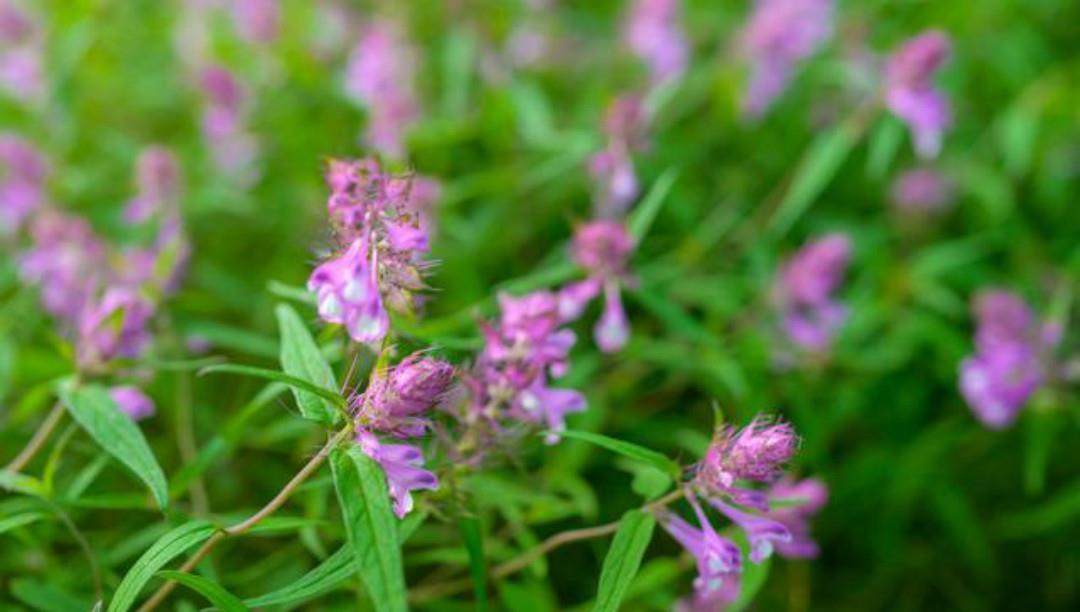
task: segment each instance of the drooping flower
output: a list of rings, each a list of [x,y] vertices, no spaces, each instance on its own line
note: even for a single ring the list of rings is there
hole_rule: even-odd
[[[127,385],[110,387],[109,394],[113,400],[122,411],[133,420],[138,421],[153,416],[156,411],[154,403],[143,391],[136,387]]]
[[[686,68],[689,52],[689,45],[681,23],[681,0],[634,0],[627,17],[623,35],[626,44],[648,67],[651,81],[654,86],[682,75]]]
[[[9,0],[2,0],[0,4],[0,90],[22,103],[28,104],[40,101],[45,95],[45,85],[43,71],[43,39],[40,26],[31,15]]]
[[[885,68],[884,101],[889,110],[906,123],[912,132],[916,151],[922,158],[935,158],[941,148],[943,131],[952,123],[952,112],[948,98],[934,87],[933,78],[942,65],[948,60],[951,52],[951,44],[947,34],[938,30],[929,30],[905,42],[889,56]]]
[[[575,231],[572,254],[574,260],[588,273],[585,280],[569,284],[559,291],[559,313],[566,322],[580,316],[588,302],[592,301],[603,289],[605,300],[603,313],[594,330],[595,339],[599,347],[606,352],[614,352],[622,348],[629,338],[629,326],[621,301],[621,286],[632,280],[627,271],[627,261],[634,248],[634,242],[624,224],[613,220],[602,219],[577,226]]]
[[[989,429],[1004,429],[1012,424],[1029,398],[1047,380],[1049,353],[1058,340],[1055,326],[1039,324],[1027,304],[1017,295],[1001,290],[987,290],[976,296],[973,307],[977,322],[974,353],[960,364],[960,390],[977,418]]]
[[[357,342],[370,343],[381,339],[388,332],[389,320],[380,295],[374,262],[369,260],[368,243],[362,238],[357,238],[349,248],[339,257],[327,260],[314,269],[306,287],[317,295],[318,314],[325,322],[343,325],[351,337]]]
[[[764,515],[757,515],[743,511],[717,497],[709,497],[710,504],[739,526],[748,537],[750,548],[750,560],[755,563],[761,563],[772,554],[776,546],[791,543],[792,535],[783,524]]]
[[[44,159],[34,146],[24,139],[12,133],[0,133],[0,237],[11,235],[21,229],[25,220],[45,203],[45,188],[44,183],[47,172],[47,165]]]
[[[946,208],[951,204],[953,196],[953,186],[950,181],[937,170],[927,167],[921,167],[903,172],[894,180],[890,189],[890,199],[895,208],[902,212],[922,215],[936,213]]]
[[[781,317],[784,330],[792,343],[803,349],[817,352],[824,351],[846,317],[846,308],[834,299],[833,295],[842,282],[849,261],[851,249],[850,241],[845,235],[833,233],[825,236],[805,246],[783,264],[773,288],[772,297]]]
[[[624,95],[615,99],[607,110],[604,126],[607,142],[604,149],[594,154],[587,163],[594,185],[596,210],[601,218],[620,218],[638,194],[639,186],[631,154],[645,147],[646,114],[640,98],[633,95]]]
[[[415,95],[415,53],[402,34],[397,24],[387,21],[377,21],[365,28],[351,54],[345,74],[345,92],[351,98],[368,109],[369,114],[364,139],[367,144],[385,155],[401,157],[404,151],[404,133],[417,118],[419,106]]]
[[[402,518],[412,510],[414,503],[412,492],[416,490],[434,490],[438,488],[438,480],[435,474],[423,468],[423,454],[417,446],[405,444],[385,444],[370,432],[360,431],[357,436],[357,442],[361,451],[377,462],[385,473],[390,496],[393,502],[393,511],[398,518]]]
[[[202,69],[200,76],[200,87],[204,97],[204,105],[201,123],[202,132],[216,167],[223,173],[231,177],[242,186],[249,186],[257,180],[259,174],[255,164],[258,153],[258,143],[246,126],[248,93],[232,71],[220,65],[211,65]]]
[[[791,535],[791,539],[785,542],[777,541],[775,545],[777,553],[784,557],[796,559],[805,558],[817,558],[820,548],[810,535],[810,519],[824,507],[828,498],[828,488],[824,482],[815,478],[809,478],[796,482],[788,476],[769,487],[768,496],[774,503],[767,516],[783,525]],[[778,501],[786,501],[789,505],[776,505]]]
[[[751,73],[749,84],[743,98],[743,110],[749,117],[762,116],[786,88],[796,65],[810,56],[828,40],[832,33],[833,8],[831,0],[756,0],[753,11],[739,37],[741,51],[750,63]]]
[[[694,497],[690,496],[688,500],[694,511],[700,525],[697,529],[675,514],[666,511],[660,514],[660,525],[690,553],[696,563],[698,574],[694,581],[695,593],[695,600],[714,601],[718,598],[729,603],[738,594],[738,575],[742,570],[741,552],[738,546],[732,541],[719,535],[712,526],[700,505]]]

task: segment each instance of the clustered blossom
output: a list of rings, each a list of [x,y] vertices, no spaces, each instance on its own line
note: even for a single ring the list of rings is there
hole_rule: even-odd
[[[631,154],[645,147],[646,114],[640,98],[634,95],[624,95],[615,99],[607,110],[604,126],[607,142],[604,149],[594,154],[590,159],[588,168],[595,186],[595,201],[598,214],[602,217],[620,217],[639,194],[639,186]]]
[[[26,219],[33,213],[44,205],[46,199],[44,182],[48,171],[48,167],[43,157],[30,142],[12,133],[0,133],[0,238],[13,235],[21,229]]]
[[[851,248],[849,239],[843,234],[834,233],[825,236],[805,246],[783,265],[773,288],[773,299],[780,312],[784,331],[793,344],[802,349],[817,352],[825,350],[847,316],[847,308],[832,296],[842,282],[849,261]]]
[[[398,439],[414,438],[423,435],[430,426],[427,413],[440,402],[451,386],[454,370],[451,364],[415,353],[385,372],[376,374],[365,391],[351,399],[351,408],[355,417],[359,449],[381,465],[386,475],[394,511],[399,518],[404,517],[413,507],[412,491],[420,489],[434,490],[438,485],[437,476],[423,468],[423,456],[420,447],[410,444],[394,444],[382,442],[377,435],[383,434]]]
[[[133,223],[141,223],[162,212],[176,210],[178,205],[180,177],[179,165],[173,154],[166,147],[152,146],[146,148],[137,158],[135,176],[136,196],[129,201],[124,211],[124,220]]]
[[[559,315],[559,299],[553,292],[539,291],[520,297],[514,297],[504,294],[499,295],[500,318],[498,323],[483,325],[485,345],[471,371],[465,378],[465,385],[470,395],[465,418],[467,422],[485,424],[498,431],[506,421],[522,422],[544,427],[553,432],[564,430],[566,414],[583,411],[586,404],[584,396],[575,390],[550,387],[550,380],[567,372],[569,352],[575,341],[574,332],[559,328],[563,321]],[[548,443],[557,442],[558,436],[554,433],[548,437]]]
[[[901,212],[923,215],[939,212],[951,204],[953,196],[953,186],[950,181],[937,170],[927,167],[922,167],[904,172],[895,179],[890,190],[890,198],[893,205]]]
[[[948,98],[934,87],[933,78],[940,68],[949,58],[951,51],[950,40],[946,34],[937,30],[930,30],[908,40],[889,56],[885,68],[884,100],[888,109],[907,124],[913,135],[916,151],[921,157],[930,158],[936,157],[941,148],[943,131],[952,123],[952,112]]]
[[[419,304],[419,292],[425,288],[423,277],[430,265],[422,258],[428,249],[427,208],[431,205],[432,185],[424,183],[414,196],[412,177],[387,174],[373,159],[355,161],[331,160],[326,180],[331,190],[327,206],[340,250],[314,269],[308,281],[308,288],[316,294],[319,315],[325,322],[343,325],[354,341],[366,343],[379,342],[389,329],[388,308],[399,312],[412,312]]]
[[[415,53],[401,34],[397,25],[391,22],[378,21],[365,28],[350,56],[345,75],[345,91],[350,98],[368,109],[367,126],[364,141],[378,152],[394,157],[401,157],[404,151],[405,132],[416,119],[419,113],[415,90]]]
[[[975,415],[989,429],[1002,429],[1011,425],[1029,398],[1047,380],[1049,353],[1060,339],[1061,332],[1059,326],[1052,324],[1040,324],[1026,303],[1018,295],[1002,290],[987,290],[976,296],[973,305],[977,326],[975,338],[975,352],[960,364],[960,389]]]
[[[680,77],[686,69],[689,53],[689,45],[681,23],[681,0],[635,0],[632,5],[625,24],[623,36],[626,44],[648,67],[652,84],[656,85]]]
[[[738,596],[740,575],[743,569],[740,549],[733,541],[718,534],[711,524],[699,498],[731,521],[745,533],[749,544],[749,561],[760,564],[775,551],[785,556],[804,557],[816,554],[816,545],[809,536],[808,518],[824,505],[827,492],[823,484],[815,479],[794,483],[789,480],[776,482],[783,474],[784,467],[797,450],[798,438],[789,424],[759,416],[743,429],[727,426],[718,429],[704,457],[694,470],[694,478],[684,491],[699,524],[697,528],[670,512],[660,513],[661,525],[696,559],[698,570],[693,596],[681,603],[679,610],[715,610],[731,603]],[[766,491],[749,488],[750,483],[774,484]],[[772,502],[779,500],[791,505],[772,508]]]
[[[0,0],[0,90],[22,103],[27,104],[39,101],[44,97],[43,56],[43,41],[39,24],[12,0]]]
[[[828,40],[832,33],[833,8],[831,0],[756,0],[753,11],[740,35],[740,49],[750,63],[751,77],[743,101],[744,112],[752,117],[762,116],[786,88],[796,65],[813,54]]]
[[[257,180],[259,172],[255,164],[258,153],[258,142],[246,125],[248,112],[248,93],[242,84],[230,70],[220,65],[209,65],[202,69],[199,76],[199,83],[204,99],[204,104],[201,121],[201,130],[215,165],[220,172],[233,178],[239,184],[245,186],[251,185]]]
[[[602,315],[594,329],[594,337],[598,346],[605,352],[619,351],[626,343],[629,337],[629,326],[621,300],[621,286],[632,281],[627,269],[627,261],[634,248],[634,241],[623,223],[612,220],[597,220],[578,226],[574,234],[572,254],[575,262],[588,273],[585,279],[568,285],[560,290],[558,295],[560,316],[566,321],[578,319],[586,305],[603,291],[605,303]]]

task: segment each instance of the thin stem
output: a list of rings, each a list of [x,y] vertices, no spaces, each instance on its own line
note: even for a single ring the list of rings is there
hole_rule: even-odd
[[[30,462],[43,445],[62,419],[64,412],[64,406],[58,401],[45,420],[39,427],[31,439],[19,454],[9,463],[5,467],[5,471],[19,472]]]
[[[215,533],[178,569],[182,572],[189,572],[213,550],[218,543],[228,537],[242,535],[281,507],[302,483],[321,466],[332,450],[352,432],[351,425],[339,432],[324,445],[320,450],[281,490],[276,496],[261,509],[247,519]],[[166,581],[138,610],[138,612],[149,612],[155,609],[172,591],[176,586],[175,581]]]
[[[619,526],[619,520],[602,525],[562,532],[550,537],[537,546],[516,557],[494,567],[489,574],[497,579],[510,575],[528,567],[538,558],[566,544],[574,542],[602,537],[615,533]],[[421,587],[411,590],[409,594],[410,601],[420,602],[443,596],[455,594],[470,589],[472,585],[471,579],[465,578]],[[645,505],[640,509],[650,512],[667,505],[681,498],[685,492],[680,488],[665,496]]]

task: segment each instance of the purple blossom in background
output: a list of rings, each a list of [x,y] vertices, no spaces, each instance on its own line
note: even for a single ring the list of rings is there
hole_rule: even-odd
[[[941,149],[943,131],[952,123],[952,112],[948,98],[934,87],[933,78],[942,65],[947,61],[951,53],[951,44],[947,34],[938,30],[929,30],[907,41],[890,55],[885,66],[884,101],[889,110],[906,123],[913,134],[916,152],[923,158],[935,158]]]
[[[634,0],[626,20],[623,36],[626,44],[649,68],[650,80],[654,86],[682,75],[686,68],[689,54],[689,45],[681,23],[681,0]]]
[[[975,352],[960,364],[960,390],[977,418],[989,429],[1004,429],[1012,424],[1029,398],[1047,380],[1046,358],[1060,337],[1056,326],[1039,324],[1029,307],[1018,295],[1000,290],[987,290],[976,296],[973,307],[976,320]]]
[[[0,0],[0,90],[24,104],[42,101],[46,90],[43,75],[43,44],[39,24],[26,12],[10,0]]]
[[[110,387],[109,394],[120,409],[123,412],[133,420],[138,421],[153,416],[156,410],[153,400],[137,387],[127,385]]]
[[[638,180],[634,169],[631,153],[645,148],[646,114],[639,97],[625,94],[615,99],[608,108],[604,124],[604,130],[608,140],[604,149],[594,154],[587,163],[594,185],[597,214],[601,217],[621,217],[639,193]]]
[[[27,218],[44,204],[46,198],[44,183],[48,167],[43,157],[30,142],[12,133],[0,133],[0,237],[9,236],[19,231]]]
[[[587,304],[603,290],[605,301],[603,313],[594,330],[595,341],[604,352],[615,352],[622,348],[629,338],[629,326],[621,301],[621,285],[631,280],[627,271],[627,261],[634,248],[634,242],[624,224],[613,220],[599,220],[580,225],[576,228],[573,243],[573,258],[587,273],[587,279],[565,286],[559,293],[559,309],[561,317],[568,321],[579,317]]]
[[[367,144],[379,152],[394,157],[401,157],[404,153],[404,137],[406,131],[420,114],[415,92],[415,52],[407,43],[396,24],[388,21],[379,21],[365,28],[350,56],[345,75],[345,90],[347,95],[368,110],[367,126],[364,138]]]
[[[278,36],[280,25],[280,18],[278,0],[231,0],[230,4],[233,20],[238,32],[243,39],[251,43],[267,44],[273,42]]]
[[[141,152],[136,163],[135,179],[137,194],[127,205],[124,211],[124,219],[131,223],[141,223],[155,215],[165,211],[175,211],[178,205],[180,176],[179,165],[174,155],[167,148],[159,146],[150,146]]]
[[[833,298],[833,294],[841,284],[849,262],[851,247],[849,239],[844,234],[828,234],[804,247],[783,264],[773,289],[773,300],[780,313],[784,330],[791,342],[802,349],[817,352],[824,351],[846,318],[847,312],[845,307]]]
[[[219,171],[233,178],[242,186],[249,186],[259,178],[255,163],[258,152],[257,141],[245,126],[248,94],[232,72],[220,65],[211,65],[202,69],[199,80],[204,99],[204,105],[201,123],[202,133],[215,164]]]
[[[155,304],[135,289],[123,286],[113,286],[105,289],[100,299],[89,305],[80,318],[77,343],[77,360],[82,368],[95,368],[117,357],[136,358],[148,344],[150,339],[148,324],[155,310]]]
[[[785,90],[796,65],[813,54],[828,40],[832,33],[833,9],[831,0],[756,0],[754,8],[739,37],[740,50],[750,63],[751,73],[747,90],[743,97],[743,112],[750,117],[760,117]]]
[[[810,518],[818,513],[828,501],[828,487],[820,480],[813,478],[806,479],[796,482],[788,476],[769,487],[768,496],[773,502],[799,500],[799,503],[793,505],[775,506],[766,513],[768,517],[782,524],[792,536],[789,541],[776,543],[776,552],[785,558],[802,559],[817,558],[820,549],[810,535]]]
[[[381,442],[375,435],[362,430],[357,436],[357,442],[361,451],[378,463],[385,473],[395,515],[400,519],[412,510],[414,503],[411,491],[420,490],[434,490],[438,488],[438,480],[434,473],[423,469],[423,453],[417,446],[404,444],[388,444]]]
[[[922,215],[936,213],[946,208],[952,203],[953,195],[953,184],[937,170],[926,167],[905,171],[894,180],[890,190],[890,199],[895,208],[904,213],[910,213]]]
[[[18,272],[25,282],[39,286],[44,308],[72,331],[79,325],[79,320],[95,294],[101,273],[105,268],[105,246],[85,220],[49,210],[41,213],[32,222],[30,232],[34,244],[18,258]]]

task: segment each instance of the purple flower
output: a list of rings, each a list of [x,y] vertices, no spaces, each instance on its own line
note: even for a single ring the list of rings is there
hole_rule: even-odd
[[[19,257],[18,268],[21,278],[28,283],[39,285],[44,308],[72,329],[78,326],[80,317],[95,294],[101,272],[105,267],[105,245],[95,234],[87,222],[80,218],[68,216],[56,211],[45,211],[36,217],[31,227],[33,246]]]
[[[899,210],[906,213],[926,214],[938,212],[949,206],[953,197],[953,186],[950,181],[937,170],[927,167],[923,167],[905,171],[894,180],[890,190],[890,198],[894,206]]]
[[[623,223],[612,220],[599,220],[580,225],[576,228],[573,240],[573,256],[575,261],[591,275],[603,278],[611,278],[625,274],[627,260],[635,247],[633,239]]]
[[[798,504],[774,507],[766,515],[784,525],[791,535],[790,541],[775,543],[777,553],[786,558],[817,558],[820,549],[810,535],[810,518],[823,508],[828,498],[828,488],[823,481],[813,478],[806,479],[796,482],[788,476],[771,486],[767,495],[774,501],[788,501],[801,500]]]
[[[744,112],[753,118],[764,114],[780,94],[784,91],[797,63],[809,57],[831,36],[833,12],[831,0],[756,0],[753,12],[740,34],[740,46],[751,67],[751,77],[743,102]]]
[[[45,89],[42,64],[43,60],[43,51],[42,38],[39,25],[29,14],[22,11],[13,3],[5,1],[0,3],[0,89],[20,102],[27,103],[40,101],[44,97]]]
[[[233,19],[238,32],[245,41],[255,43],[270,43],[278,36],[280,18],[277,0],[232,0],[231,5]]]
[[[124,211],[124,219],[131,223],[140,223],[163,211],[174,211],[178,205],[180,178],[179,164],[170,150],[161,146],[149,146],[141,152],[137,161],[135,178],[137,194],[128,204]]]
[[[358,237],[349,248],[340,256],[326,261],[314,269],[306,286],[317,295],[318,315],[326,322],[343,325],[356,342],[367,343],[379,341],[388,332],[389,320],[380,295],[374,262],[369,261],[367,240]]]
[[[660,525],[690,553],[696,562],[698,574],[694,581],[695,599],[712,601],[721,593],[734,599],[733,595],[737,594],[738,574],[742,571],[741,554],[738,546],[730,540],[719,535],[712,526],[697,500],[691,494],[688,498],[701,527],[697,529],[673,513],[665,511],[660,515]],[[732,584],[736,587],[732,593]]]
[[[740,510],[716,497],[711,497],[708,502],[740,527],[748,537],[750,548],[750,560],[755,563],[760,563],[770,556],[776,546],[791,543],[792,536],[785,525],[768,517],[751,514]]]
[[[357,44],[351,54],[345,75],[345,91],[348,96],[369,110],[365,140],[367,144],[383,154],[399,157],[403,154],[404,133],[418,116],[418,105],[414,91],[415,69],[414,51],[403,38],[396,23],[382,21],[371,24],[363,31]]]
[[[136,386],[113,386],[109,391],[110,396],[120,409],[133,420],[138,421],[154,415],[156,411],[154,402]]]
[[[791,426],[784,421],[773,421],[761,415],[753,419],[749,425],[740,429],[730,426],[724,426],[717,431],[703,460],[698,468],[697,479],[706,489],[719,492],[731,492],[737,480],[772,482],[782,474],[782,467],[794,454],[798,445],[798,438]]]
[[[366,390],[351,400],[360,427],[401,437],[415,437],[423,434],[430,422],[425,415],[440,401],[449,389],[453,379],[454,369],[449,363],[414,353],[380,376],[375,376]]]
[[[589,160],[588,169],[595,185],[597,209],[601,217],[617,217],[622,215],[637,196],[640,189],[630,153],[645,148],[646,115],[639,97],[626,94],[615,99],[608,108],[605,119],[604,128],[608,141],[604,149],[594,154]]]
[[[628,321],[624,310],[622,306],[619,286],[614,282],[608,282],[605,286],[605,303],[602,316],[598,321],[594,330],[594,339],[601,350],[610,353],[619,351],[625,346],[629,339],[630,330]]]
[[[403,518],[413,507],[412,490],[434,490],[438,488],[438,480],[434,473],[422,468],[423,462],[422,452],[417,446],[400,444],[387,444],[380,442],[376,436],[367,431],[359,431],[357,437],[357,442],[362,452],[377,462],[382,468],[386,476],[390,496],[393,501],[393,510],[398,518]]]
[[[42,206],[46,200],[44,182],[47,171],[47,164],[39,152],[26,140],[12,133],[0,133],[0,237],[13,234],[19,230],[28,216]]]
[[[930,30],[908,40],[890,55],[885,66],[885,104],[894,114],[907,123],[913,135],[916,151],[923,158],[934,158],[940,151],[943,131],[951,124],[952,114],[948,99],[934,87],[933,78],[939,69],[949,58],[951,51],[950,39],[943,31]]]
[[[648,67],[653,86],[678,77],[685,71],[689,53],[689,45],[681,24],[681,0],[634,0],[627,18],[623,35],[627,45]]]
[[[595,341],[604,352],[616,352],[624,346],[629,336],[629,325],[621,303],[620,284],[628,279],[626,268],[627,260],[634,247],[634,241],[623,224],[612,220],[597,220],[580,226],[576,229],[573,244],[573,258],[589,275],[587,280],[566,286],[559,294],[560,311],[565,321],[579,317],[586,304],[598,294],[602,285],[604,290],[605,304],[603,313],[594,330]]]
[[[103,364],[116,357],[134,358],[138,356],[148,343],[150,338],[148,323],[154,312],[154,305],[136,290],[125,286],[106,287],[101,299],[87,307],[79,322],[77,349],[77,359],[80,366],[92,368]]]
[[[205,100],[201,124],[203,136],[207,143],[216,167],[222,172],[232,177],[242,185],[251,185],[259,176],[254,166],[258,151],[257,141],[244,124],[246,120],[247,93],[233,73],[223,66],[213,65],[204,68],[200,75],[200,84]]]
[[[842,281],[850,258],[851,246],[847,237],[841,234],[828,234],[804,247],[783,264],[773,289],[773,300],[780,313],[784,330],[791,342],[804,349],[819,352],[825,350],[846,317],[846,308],[832,298]]]

